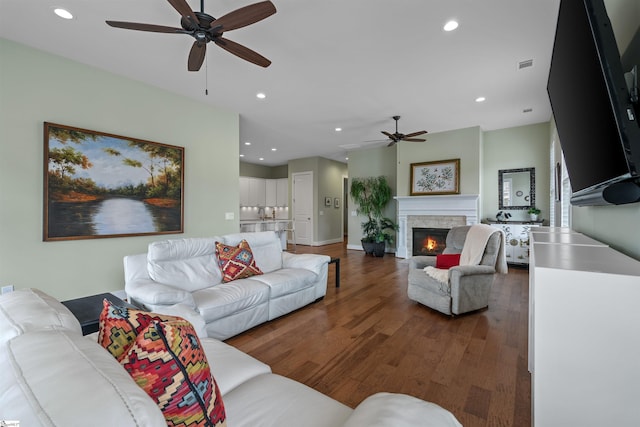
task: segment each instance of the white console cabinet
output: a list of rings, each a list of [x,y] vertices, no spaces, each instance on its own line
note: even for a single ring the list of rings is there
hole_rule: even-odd
[[[560,229],[541,228],[531,233],[529,277],[529,367],[532,377],[532,425],[542,427],[565,427],[640,426],[640,322],[640,262],[582,234]]]
[[[524,265],[529,264],[529,233],[532,227],[537,227],[541,224],[531,223],[522,223],[513,221],[515,222],[503,223],[490,223],[491,226],[503,230],[505,237],[505,254],[507,262],[511,264],[520,264]]]

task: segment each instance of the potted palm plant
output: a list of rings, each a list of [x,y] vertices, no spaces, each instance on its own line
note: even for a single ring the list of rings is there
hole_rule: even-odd
[[[365,253],[380,257],[384,256],[386,243],[393,243],[393,232],[398,230],[398,225],[391,218],[384,217],[383,212],[385,208],[391,200],[392,196],[392,190],[384,176],[375,177],[353,178],[350,189],[350,195],[353,200],[358,206],[356,210],[359,215],[364,215],[367,219],[361,224],[364,237],[361,240]]]

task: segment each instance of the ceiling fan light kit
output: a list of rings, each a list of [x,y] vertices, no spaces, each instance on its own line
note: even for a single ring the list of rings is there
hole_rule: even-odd
[[[201,12],[194,12],[185,0],[167,0],[181,15],[181,28],[139,23],[106,20],[106,23],[112,27],[126,29],[142,31],[175,34],[186,34],[191,36],[195,39],[189,54],[187,63],[189,71],[199,71],[204,61],[207,43],[212,42],[223,49],[247,61],[263,67],[269,67],[271,61],[254,51],[242,45],[222,37],[224,32],[244,27],[262,20],[276,13],[276,9],[272,2],[268,0],[246,6],[235,10],[217,19],[204,12],[204,0],[201,0]]]

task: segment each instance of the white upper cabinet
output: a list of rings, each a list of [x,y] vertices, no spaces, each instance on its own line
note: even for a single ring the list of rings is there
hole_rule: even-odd
[[[280,207],[284,207],[288,206],[288,178],[282,178],[276,180],[276,205]]]
[[[277,189],[276,180],[271,179],[267,179],[265,182],[265,202],[266,206],[271,207],[277,206]]]

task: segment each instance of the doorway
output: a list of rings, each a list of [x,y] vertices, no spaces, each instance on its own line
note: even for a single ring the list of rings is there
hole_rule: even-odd
[[[296,244],[307,245],[311,245],[313,240],[313,224],[314,220],[313,211],[313,171],[294,173],[292,175],[293,198],[292,196],[293,210],[292,217],[294,224],[295,231],[294,236]]]

